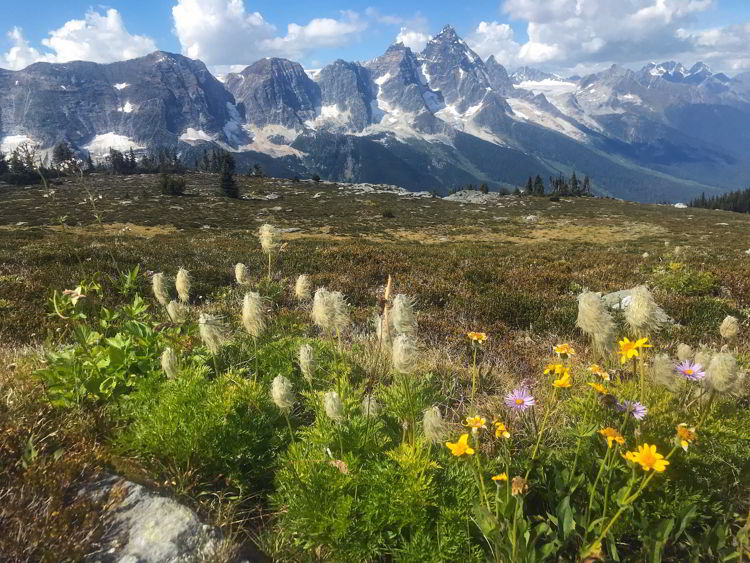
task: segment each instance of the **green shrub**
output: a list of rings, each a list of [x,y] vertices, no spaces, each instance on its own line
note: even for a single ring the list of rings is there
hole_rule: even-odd
[[[161,193],[165,195],[178,196],[184,195],[186,187],[186,182],[184,178],[171,176],[163,172],[160,176],[158,185]]]
[[[718,287],[717,278],[713,273],[702,270],[696,270],[682,263],[673,262],[654,271],[653,277],[655,285],[663,290],[681,295],[688,296],[710,295],[714,293]]]

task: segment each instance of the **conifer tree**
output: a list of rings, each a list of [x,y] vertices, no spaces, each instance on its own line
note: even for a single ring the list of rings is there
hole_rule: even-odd
[[[228,152],[222,151],[220,158],[221,166],[220,187],[221,191],[226,197],[237,198],[239,197],[239,189],[234,179],[235,163],[234,157]]]
[[[533,190],[533,194],[539,196],[544,196],[545,190],[544,182],[540,175],[536,175],[534,181]]]

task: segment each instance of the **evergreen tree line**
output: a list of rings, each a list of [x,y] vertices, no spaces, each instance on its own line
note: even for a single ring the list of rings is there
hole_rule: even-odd
[[[587,174],[581,182],[575,172],[568,178],[562,175],[556,177],[550,176],[548,185],[550,190],[548,190],[541,176],[537,174],[533,179],[530,175],[525,186],[524,193],[537,196],[551,195],[556,196],[579,197],[592,195],[592,191],[591,180]]]
[[[733,191],[725,194],[708,197],[703,193],[700,197],[693,200],[687,204],[691,207],[722,210],[743,213],[750,213],[750,187],[745,189]]]

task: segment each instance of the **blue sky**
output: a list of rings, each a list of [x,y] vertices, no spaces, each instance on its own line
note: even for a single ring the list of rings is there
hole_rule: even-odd
[[[491,54],[511,69],[525,64],[549,70],[564,72],[585,72],[616,63],[635,67],[649,60],[677,59],[689,64],[705,59],[714,69],[734,73],[750,70],[750,57],[747,47],[750,36],[750,0],[489,0],[416,2],[389,0],[320,0],[313,2],[254,0],[135,0],[95,4],[81,0],[28,0],[24,2],[4,2],[0,10],[0,67],[19,68],[38,60],[58,62],[80,58],[105,62],[141,55],[158,48],[202,59],[217,73],[248,64],[264,56],[282,56],[302,62],[308,68],[321,66],[335,59],[364,60],[377,56],[398,38],[417,51],[448,22],[484,58]]]

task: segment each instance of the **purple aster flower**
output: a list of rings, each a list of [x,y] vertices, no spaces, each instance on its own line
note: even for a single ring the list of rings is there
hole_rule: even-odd
[[[705,378],[705,373],[702,368],[701,364],[693,363],[688,360],[686,360],[676,366],[676,370],[683,376],[687,379],[692,381],[696,381],[701,380]]]
[[[627,412],[631,414],[636,420],[643,420],[648,412],[648,407],[644,405],[637,401],[631,401],[625,400],[620,403],[616,403],[616,408],[618,412]]]
[[[531,394],[528,388],[524,387],[520,387],[505,396],[505,404],[509,407],[519,410],[524,410],[536,404],[536,400]]]

